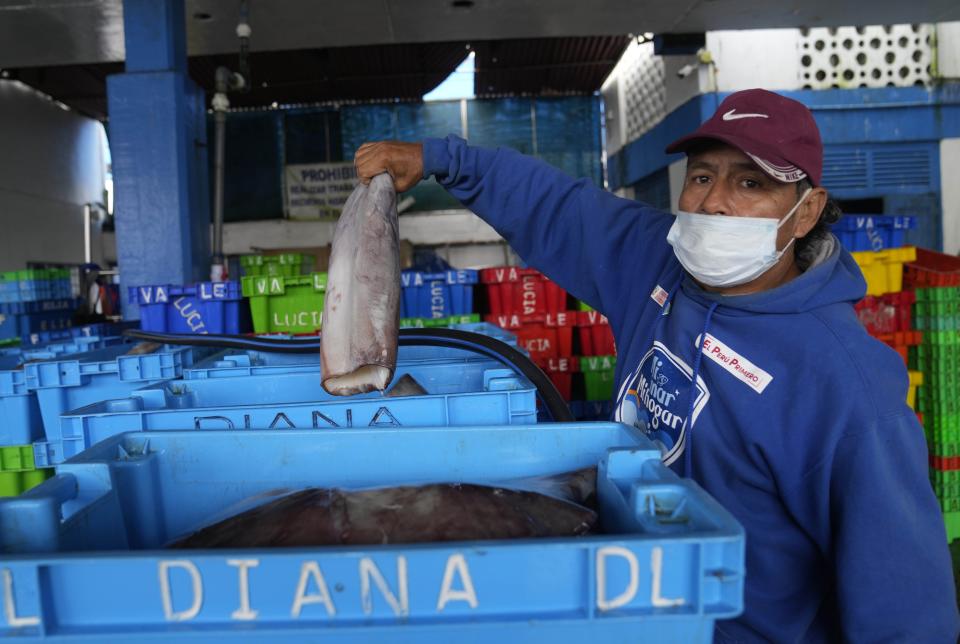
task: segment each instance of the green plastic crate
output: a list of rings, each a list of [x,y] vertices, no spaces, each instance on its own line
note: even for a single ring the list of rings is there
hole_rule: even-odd
[[[916,290],[916,301],[913,307],[913,325],[915,329],[923,331],[957,331],[960,327],[960,288],[952,287],[944,288],[928,288]]]
[[[946,415],[951,415],[960,413],[960,401],[953,399],[933,399],[925,397],[919,397],[917,401],[917,411],[925,416],[929,414]]]
[[[923,337],[923,344],[930,346],[941,347],[955,347],[960,345],[960,332],[954,331],[932,331],[934,332],[925,333]]]
[[[928,440],[928,450],[931,455],[946,458],[954,458],[958,456],[957,442],[954,440]]]
[[[948,542],[951,542],[960,537],[960,512],[944,512],[944,518],[946,529]]]
[[[255,333],[312,333],[318,331],[321,327],[327,279],[327,273],[313,273],[305,276],[253,276],[243,277],[241,281],[243,295],[249,299],[252,321]]]
[[[19,280],[34,280],[49,279],[47,269],[22,269],[16,272],[17,278]]]
[[[960,314],[953,314],[951,315],[923,316],[914,316],[913,324],[915,329],[921,331],[953,331],[960,330]]]
[[[457,324],[477,323],[481,321],[479,314],[468,314],[466,315],[458,315],[439,318],[401,318],[400,323],[400,328],[442,328]]]
[[[945,435],[949,432],[960,434],[960,415],[933,415],[923,417],[925,429],[935,435]]]
[[[915,289],[916,299],[918,303],[960,301],[960,287],[929,287]]]
[[[580,311],[584,311],[588,312],[594,310],[591,306],[582,301],[578,301],[578,310]]]
[[[292,277],[301,275],[304,265],[304,257],[298,253],[286,253],[275,255],[244,255],[239,258],[241,268],[245,276],[277,276]]]
[[[616,356],[583,356],[579,358],[580,370],[583,374],[585,389],[585,396],[587,401],[602,401],[611,400],[613,396],[614,378],[616,363]]]
[[[33,448],[31,444],[0,447],[0,497],[6,497],[15,496],[41,483],[52,475],[54,469],[48,468],[39,469],[35,467]]]
[[[7,497],[16,496],[35,487],[49,478],[54,472],[54,468],[43,468],[29,471],[19,472],[0,472],[0,497]]]

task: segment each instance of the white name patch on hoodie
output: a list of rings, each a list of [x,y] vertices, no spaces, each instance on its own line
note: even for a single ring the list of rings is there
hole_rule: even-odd
[[[757,366],[737,352],[708,333],[703,341],[702,351],[708,357],[759,394],[761,394],[774,378],[770,374]],[[701,338],[698,337],[698,345]]]

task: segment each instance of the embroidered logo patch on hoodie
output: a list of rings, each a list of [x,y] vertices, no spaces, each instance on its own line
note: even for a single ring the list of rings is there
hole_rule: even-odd
[[[630,377],[626,379],[619,392],[615,420],[640,428],[661,450],[664,463],[670,465],[681,456],[686,444],[687,419],[692,385],[692,369],[657,340]],[[709,399],[709,392],[702,378],[698,378],[694,394],[693,419],[692,426]]]

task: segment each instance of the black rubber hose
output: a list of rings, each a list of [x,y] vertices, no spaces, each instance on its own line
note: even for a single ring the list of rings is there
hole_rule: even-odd
[[[406,328],[399,331],[399,346],[436,346],[470,351],[493,358],[520,373],[534,385],[543,404],[554,422],[571,422],[575,421],[569,408],[548,376],[524,354],[514,347],[492,337],[465,331],[440,328],[430,329]],[[141,340],[169,344],[267,351],[282,353],[310,353],[320,350],[320,337],[283,339],[232,335],[165,334],[138,330],[124,330],[125,336]]]

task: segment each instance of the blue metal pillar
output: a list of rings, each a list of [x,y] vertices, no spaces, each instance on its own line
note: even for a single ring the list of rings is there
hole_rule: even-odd
[[[125,73],[108,77],[107,84],[110,140],[115,193],[116,236],[122,298],[126,299],[129,286],[179,284],[208,279],[210,256],[210,215],[206,149],[205,95],[187,76],[184,0],[124,0],[124,23],[126,54]],[[124,304],[124,318],[135,319],[140,315],[135,304]]]

